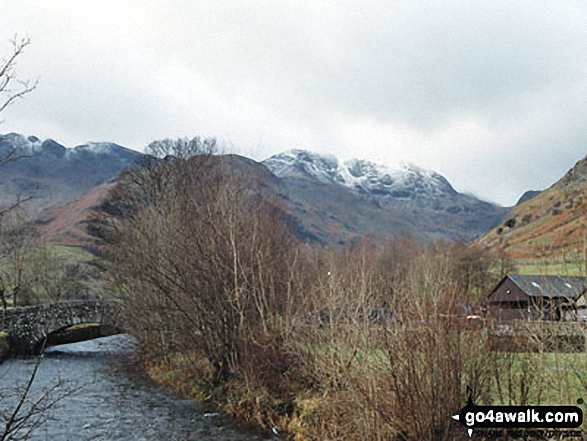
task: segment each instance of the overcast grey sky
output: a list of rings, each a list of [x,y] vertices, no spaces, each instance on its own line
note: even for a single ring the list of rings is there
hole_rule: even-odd
[[[587,153],[587,3],[583,1],[491,0],[402,0],[209,0],[0,0],[0,55],[9,53],[8,40],[17,33],[33,41],[18,66],[22,77],[40,77],[39,89],[6,112],[0,133],[15,132],[53,139],[70,147],[90,141],[110,141],[139,150],[154,139],[201,135],[218,137],[235,151],[259,159],[294,147],[334,154],[341,158],[358,157],[385,163],[409,162],[441,172],[457,189],[503,205],[512,205],[526,189],[546,189]]]

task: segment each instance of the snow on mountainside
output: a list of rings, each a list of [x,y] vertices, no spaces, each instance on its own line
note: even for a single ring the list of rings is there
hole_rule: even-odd
[[[125,168],[133,165],[142,154],[112,143],[91,143],[73,148],[68,148],[51,139],[42,141],[38,137],[12,133],[0,136],[0,158],[12,157],[21,159],[3,164],[0,177],[0,205],[10,204],[17,197],[33,197],[25,206],[32,213],[37,213],[50,205],[66,203],[85,192],[114,178]]]
[[[67,148],[51,139],[43,141],[35,136],[26,137],[23,135],[15,133],[11,133],[4,135],[0,135],[0,155],[4,155],[13,150],[18,155],[26,155],[62,157],[71,160],[75,160],[81,155],[85,154],[106,155],[114,156],[123,161],[132,161],[139,153],[130,149],[125,148],[113,143],[105,142],[92,142],[72,148]]]
[[[331,183],[339,184],[359,193],[381,196],[389,196],[400,199],[426,198],[430,199],[442,196],[453,196],[457,194],[448,181],[438,173],[412,165],[400,165],[391,167],[364,160],[354,159],[342,162],[333,157],[321,155],[303,150],[289,150],[289,151],[273,156],[262,162],[278,177],[299,177],[305,173],[326,184]]]
[[[43,142],[34,136],[26,137],[20,134],[12,133],[4,135],[0,135],[0,155],[4,154],[14,149],[18,150],[22,154],[33,154],[41,151]]]
[[[413,165],[386,166],[363,160],[340,161],[335,158],[302,150],[290,150],[266,159],[262,163],[281,179],[286,188],[294,210],[299,209],[302,213],[298,217],[307,216],[309,212],[315,218],[310,224],[321,226],[329,231],[341,231],[340,236],[352,237],[366,231],[384,236],[406,234],[425,239],[433,239],[442,237],[471,239],[485,232],[501,221],[508,210],[480,200],[470,195],[458,193],[442,175]]]
[[[456,192],[446,179],[439,174],[413,165],[385,166],[363,160],[340,161],[333,157],[321,155],[302,150],[291,150],[264,160],[262,166],[249,159],[236,157],[226,162],[260,178],[270,199],[275,198],[286,211],[288,220],[302,239],[322,243],[349,243],[363,237],[370,237],[375,240],[407,235],[426,240],[441,238],[458,238],[471,239],[487,231],[502,221],[506,210],[473,197]],[[30,213],[37,215],[46,207],[66,204],[79,197],[79,201],[59,210],[48,211],[40,221],[59,233],[53,235],[79,241],[79,235],[71,225],[80,225],[76,217],[86,212],[84,203],[93,201],[97,193],[87,193],[117,177],[123,169],[137,163],[143,154],[111,143],[94,143],[68,148],[52,140],[42,140],[17,134],[0,135],[0,159],[12,152],[17,156],[29,156],[20,160],[3,164],[0,175],[0,206],[12,203],[16,197],[33,197],[25,206]]]

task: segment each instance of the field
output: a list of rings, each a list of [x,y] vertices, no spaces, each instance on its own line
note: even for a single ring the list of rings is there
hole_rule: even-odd
[[[565,262],[560,259],[542,260],[530,259],[528,260],[519,260],[516,262],[517,266],[517,273],[523,275],[538,275],[581,276],[585,276],[587,273],[587,269],[584,262]]]
[[[109,292],[104,274],[97,264],[97,257],[83,248],[49,244],[41,244],[5,253],[0,260],[0,270],[8,306],[12,306],[13,294],[16,287],[20,286],[21,290],[17,300],[19,305],[41,302],[85,298],[105,295]]]

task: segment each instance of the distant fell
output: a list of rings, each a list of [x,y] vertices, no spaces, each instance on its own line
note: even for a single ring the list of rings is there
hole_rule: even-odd
[[[215,158],[234,171],[253,178],[263,190],[263,195],[283,210],[296,233],[303,240],[324,244],[344,244],[367,238],[377,241],[407,235],[423,240],[458,239],[471,240],[501,223],[508,209],[480,200],[473,196],[457,192],[445,177],[436,172],[413,165],[386,165],[360,159],[341,161],[334,157],[303,150],[290,150],[271,157],[260,163],[238,155],[222,155]],[[52,242],[68,245],[83,245],[89,243],[86,233],[86,219],[122,170],[144,162],[145,155],[112,143],[89,143],[70,149],[51,139],[45,140],[13,133],[0,136],[0,157],[11,152],[24,158],[4,165],[0,170],[0,205],[13,202],[16,197],[33,197],[25,206],[36,217]]]
[[[581,160],[558,181],[549,188],[513,208],[500,224],[479,239],[479,243],[492,249],[506,251],[513,257],[522,259],[555,258],[565,257],[570,260],[584,260],[587,256],[587,156]]]
[[[407,235],[426,240],[443,238],[471,240],[499,223],[507,212],[505,208],[480,200],[475,197],[457,192],[445,178],[436,172],[413,165],[384,165],[360,159],[341,161],[334,157],[297,149],[272,156],[262,162],[281,180],[292,205],[292,210],[308,227],[308,233],[322,241],[346,242],[366,235],[376,238],[385,238]]]
[[[535,197],[540,194],[540,191],[533,190],[529,190],[524,193],[516,203],[516,206],[521,204]]]
[[[0,171],[0,205],[10,204],[17,197],[23,198],[32,197],[24,206],[30,213],[37,214],[47,207],[66,203],[88,191],[115,178],[125,168],[134,164],[142,154],[133,150],[108,142],[83,144],[74,148],[68,148],[51,139],[43,140],[33,136],[26,137],[20,134],[11,133],[6,135],[0,135],[0,158],[9,154],[18,159],[3,165]]]

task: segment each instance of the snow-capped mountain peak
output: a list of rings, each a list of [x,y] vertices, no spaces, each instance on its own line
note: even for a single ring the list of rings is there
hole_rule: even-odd
[[[16,133],[10,133],[5,135],[0,135],[0,140],[4,142],[8,147],[17,149],[20,154],[24,154],[28,155],[33,154],[39,152],[42,148],[42,141],[35,136],[24,137],[24,135]]]
[[[339,166],[338,159],[332,156],[322,155],[309,151],[297,149],[292,149],[266,159],[262,163],[268,167],[276,176],[281,177],[302,172],[314,177],[325,184],[334,181]]]
[[[366,160],[356,159],[341,161],[331,156],[322,155],[304,150],[290,150],[271,157],[262,162],[278,177],[291,177],[309,175],[324,183],[334,183],[347,187],[355,192],[377,196],[386,196],[396,199],[418,199],[435,197],[441,195],[451,195],[456,193],[446,179],[437,173],[411,164],[385,165]]]
[[[80,194],[117,177],[121,170],[133,166],[142,155],[138,152],[110,143],[91,143],[73,148],[68,148],[51,139],[42,140],[37,137],[13,133],[0,136],[0,158],[11,158],[20,159],[1,164],[2,179],[0,183],[0,205],[11,203],[13,196],[18,194],[34,196],[25,206],[32,213],[36,213],[45,208],[50,204],[57,204],[69,201]]]
[[[112,153],[115,147],[118,147],[115,144],[106,142],[90,142],[86,144],[78,146],[73,150],[85,151],[97,154],[108,154]]]
[[[100,156],[103,159],[109,159],[116,158],[130,165],[139,153],[110,142],[90,142],[83,145],[79,145],[74,148],[68,148],[51,139],[41,140],[35,136],[26,136],[16,133],[11,133],[4,135],[0,135],[0,156],[8,154],[15,149],[18,155],[61,158],[71,161],[77,161],[82,157],[87,158]]]

